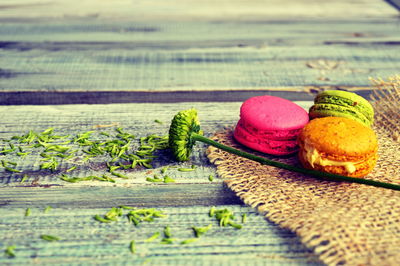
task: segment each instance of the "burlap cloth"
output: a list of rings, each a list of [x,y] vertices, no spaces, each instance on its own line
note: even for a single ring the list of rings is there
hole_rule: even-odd
[[[296,233],[304,244],[313,250],[325,264],[332,265],[400,265],[400,191],[396,191],[364,185],[340,182],[322,181],[300,174],[268,166],[263,166],[258,163],[228,153],[210,146],[208,153],[209,160],[216,165],[218,174],[223,178],[228,186],[247,204],[255,208],[273,222]],[[372,179],[400,184],[400,143],[398,135],[400,127],[400,90],[395,86],[390,87],[382,83],[380,88],[390,89],[388,93],[374,93],[373,102],[376,113],[375,129],[379,140],[379,160],[373,172],[366,177]],[[232,137],[232,128],[214,134],[213,140],[251,152],[236,142]],[[288,158],[278,158],[278,160],[289,164],[300,165],[296,155]],[[273,159],[277,157],[268,157]]]

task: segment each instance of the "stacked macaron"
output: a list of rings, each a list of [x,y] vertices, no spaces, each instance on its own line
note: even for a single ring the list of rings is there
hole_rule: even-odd
[[[343,91],[332,90],[318,94],[308,114],[304,109],[289,100],[272,96],[261,96],[250,98],[243,103],[240,110],[240,119],[235,129],[234,134],[235,139],[242,144],[255,150],[274,155],[287,155],[299,151],[299,159],[305,168],[354,177],[361,177],[367,175],[375,166],[377,159],[377,138],[372,128],[374,113],[372,106],[367,100],[356,94]]]
[[[376,135],[371,128],[374,120],[374,110],[370,103],[365,99],[357,94],[345,91],[333,90],[330,90],[319,93],[316,97],[313,105],[309,111],[311,122],[306,125],[299,136],[299,142],[300,148],[299,157],[304,167],[336,174],[356,177],[361,177],[367,175],[374,167],[376,163],[378,146]]]

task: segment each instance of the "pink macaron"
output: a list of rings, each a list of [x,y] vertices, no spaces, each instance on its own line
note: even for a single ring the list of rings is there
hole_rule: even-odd
[[[298,151],[297,138],[301,130],[309,121],[308,113],[300,106],[288,100],[278,97],[265,95],[250,98],[243,103],[240,110],[240,119],[235,129],[234,134],[235,139],[242,144],[248,147],[261,152],[274,155],[287,155]]]

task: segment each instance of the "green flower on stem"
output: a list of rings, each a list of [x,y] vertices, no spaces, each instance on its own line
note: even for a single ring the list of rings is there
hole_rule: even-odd
[[[264,165],[273,166],[279,168],[312,176],[318,179],[321,179],[335,181],[342,181],[362,184],[379,187],[387,188],[395,190],[400,190],[400,185],[398,184],[386,183],[368,179],[348,177],[319,171],[302,168],[263,158],[219,143],[203,136],[197,114],[196,109],[190,109],[182,111],[175,115],[171,123],[169,131],[169,146],[176,160],[181,161],[185,161],[189,160],[192,149],[196,141],[199,141],[236,155],[258,162]]]
[[[172,120],[169,132],[169,146],[172,150],[175,157],[178,161],[185,161],[189,160],[190,155],[192,151],[192,148],[196,140],[191,137],[195,134],[201,134],[199,120],[198,122],[197,110],[193,109],[183,111],[179,112]]]

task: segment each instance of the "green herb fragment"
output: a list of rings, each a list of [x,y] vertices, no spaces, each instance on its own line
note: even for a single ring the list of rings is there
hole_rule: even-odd
[[[213,175],[209,175],[208,179],[211,183],[214,179],[214,176]]]
[[[237,229],[241,229],[242,227],[242,225],[234,223],[233,221],[235,218],[234,213],[230,211],[227,209],[222,209],[220,210],[214,210],[214,215],[211,216],[214,216],[219,221],[219,225],[224,227],[229,225]]]
[[[11,153],[15,151],[15,147],[14,149],[6,149],[0,150],[0,154],[1,154],[5,155]]]
[[[51,206],[48,206],[44,209],[44,213],[48,213],[52,208]]]
[[[179,243],[183,245],[192,243],[198,240],[197,238],[190,238],[192,239],[187,239]]]
[[[14,166],[18,165],[17,164],[17,163],[9,161],[1,160],[2,166],[4,167],[8,165],[9,164],[13,165]]]
[[[11,245],[13,246],[8,246],[5,250],[4,252],[5,254],[8,258],[14,258],[16,256],[14,252],[14,251],[16,247],[15,245]]]
[[[168,170],[169,166],[166,166],[161,169],[161,173],[163,174]]]
[[[192,228],[194,232],[196,237],[198,238],[212,228],[212,224],[207,225],[209,226],[203,227],[194,227]]]
[[[104,218],[99,215],[95,215],[93,218],[97,221],[104,223],[111,223],[112,221],[113,220],[109,220]]]
[[[52,158],[52,156],[48,154],[43,152],[44,153],[40,153],[40,156],[44,158],[50,158],[48,159]]]
[[[66,170],[66,172],[70,172],[76,169],[77,167],[78,166],[73,166],[69,168]]]
[[[59,164],[59,162],[53,157],[52,157],[48,159],[42,159],[45,160],[49,160],[49,162],[46,162],[40,165],[40,169],[48,169],[52,171],[55,171],[57,168]]]
[[[113,172],[119,169],[120,167],[121,169],[121,166],[111,165],[109,164],[111,163],[107,163],[107,167],[109,168],[109,172]]]
[[[83,178],[75,177],[69,177],[68,175],[64,174],[62,174],[60,178],[62,180],[67,182],[74,183],[82,181],[89,181],[94,179],[94,176],[82,177]]]
[[[95,179],[102,181],[106,181],[114,183],[116,182],[115,179],[112,178],[108,176],[104,175],[102,175],[102,179],[98,178],[100,177],[94,176]]]
[[[109,182],[115,183],[116,181],[110,177],[103,175],[102,177],[96,176],[92,175],[94,176],[80,177],[69,177],[69,176],[65,174],[61,174],[61,175],[60,179],[67,182],[74,183],[84,181],[90,181],[95,180]]]
[[[150,222],[154,221],[155,218],[163,218],[167,216],[162,213],[162,212],[152,208],[150,209],[135,209],[131,211],[127,214],[128,220],[134,224],[136,226],[143,222]]]
[[[31,215],[31,209],[29,208],[28,207],[25,211],[25,217],[27,217]]]
[[[20,157],[24,158],[28,155],[32,153],[29,152],[17,152],[16,154]]]
[[[128,177],[120,173],[112,171],[111,174],[120,178],[127,179],[128,179]]]
[[[177,170],[181,172],[190,172],[196,170],[193,168],[178,168]]]
[[[105,132],[100,132],[100,135],[103,135],[107,137],[110,137],[111,135]]]
[[[30,144],[32,142],[36,139],[38,134],[35,132],[31,130],[32,131],[30,131],[25,135],[23,135],[23,136],[19,138],[19,142],[23,143],[27,143]]]
[[[109,220],[116,221],[118,220],[118,217],[122,216],[123,212],[122,214],[122,209],[120,208],[113,207],[112,209],[105,214],[104,218]]]
[[[124,132],[122,128],[116,128],[116,130],[119,134],[116,135],[116,137],[120,138],[126,141],[137,138],[134,135]]]
[[[157,119],[155,119],[154,122],[159,124],[163,124],[163,122]]]
[[[58,145],[53,145],[54,144],[50,145],[43,145],[46,147],[45,152],[52,151],[63,153],[64,153],[70,149],[69,147],[66,147]]]
[[[94,131],[88,131],[77,135],[74,139],[73,141],[80,146],[89,146],[93,144],[93,142],[91,141],[89,141],[89,139],[92,133],[94,133]]]
[[[247,218],[247,214],[245,213],[243,213],[242,216],[242,223],[244,224],[246,222]]]
[[[159,178],[154,178],[148,177],[147,176],[146,181],[155,183],[156,182],[164,182],[164,180]]]
[[[118,217],[122,216],[123,214],[122,208],[118,207],[113,207],[102,217],[99,215],[95,215],[93,218],[98,221],[104,223],[109,223],[114,221],[118,221]]]
[[[160,232],[157,232],[155,233],[147,239],[146,238],[145,242],[152,242],[160,236]]]
[[[25,174],[22,178],[20,182],[20,183],[24,183],[29,177],[29,176]]]
[[[148,169],[152,169],[154,167],[148,163],[144,163],[146,162],[142,163],[142,167],[143,166]]]
[[[135,242],[136,241],[132,240],[129,245],[130,252],[133,254],[137,253],[136,252],[136,247]]]
[[[47,129],[40,134],[44,135],[49,135],[53,133],[54,129],[55,128],[49,128]]]
[[[60,239],[59,237],[50,235],[41,235],[40,238],[47,241],[51,242],[55,241],[59,241]]]
[[[171,236],[171,230],[169,226],[166,226],[164,229],[164,235],[166,238],[170,238]]]
[[[120,205],[119,208],[128,210],[135,209],[137,208],[135,207],[128,206],[122,205]]]
[[[2,159],[1,163],[5,170],[9,171],[10,172],[20,173],[22,171],[20,171],[8,166],[9,165],[17,166],[17,163],[12,162],[3,160]]]
[[[174,240],[175,241],[177,240],[173,238],[163,238],[160,243],[163,244],[173,244]]]
[[[237,229],[242,229],[243,226],[239,224],[234,223],[231,221],[229,221],[228,224],[233,227]]]
[[[168,176],[164,176],[164,181],[162,182],[167,183],[173,183],[176,181],[174,179]]]
[[[215,208],[216,207],[212,206],[209,212],[209,217],[213,217],[215,214]]]
[[[20,173],[23,171],[17,170],[16,169],[6,166],[4,166],[4,169],[10,172]]]

